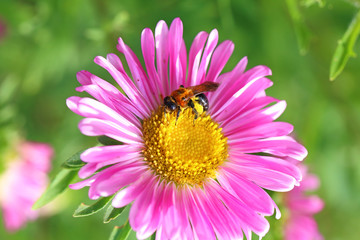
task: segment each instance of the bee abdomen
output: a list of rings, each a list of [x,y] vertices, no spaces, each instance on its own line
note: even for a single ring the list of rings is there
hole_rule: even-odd
[[[197,95],[195,100],[203,107],[203,111],[207,111],[209,107],[209,103],[207,97],[206,98],[205,94],[201,93],[202,94]]]

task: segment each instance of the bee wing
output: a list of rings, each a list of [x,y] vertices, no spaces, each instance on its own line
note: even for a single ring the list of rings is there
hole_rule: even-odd
[[[207,81],[199,85],[195,86],[188,87],[190,88],[188,89],[192,90],[193,94],[196,95],[197,95],[204,92],[210,92],[214,91],[218,88],[219,84],[220,83],[211,82]]]

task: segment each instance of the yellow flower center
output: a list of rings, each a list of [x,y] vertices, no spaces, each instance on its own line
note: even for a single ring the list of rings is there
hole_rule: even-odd
[[[208,178],[216,178],[217,168],[228,158],[228,151],[227,138],[225,138],[218,123],[212,120],[210,116],[203,113],[199,115],[198,119],[194,120],[195,116],[191,108],[187,108],[181,112],[176,122],[176,111],[165,115],[162,105],[158,110],[151,115],[150,118],[144,120],[143,125],[143,137],[145,148],[143,152],[145,160],[152,170],[163,179],[167,181],[172,181],[179,185],[187,184],[194,185],[200,185]]]

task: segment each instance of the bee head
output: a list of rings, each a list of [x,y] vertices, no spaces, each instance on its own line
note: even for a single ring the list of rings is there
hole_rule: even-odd
[[[168,96],[164,98],[164,103],[165,109],[167,112],[171,112],[175,110],[176,110],[177,106],[176,102],[175,101],[172,97]]]

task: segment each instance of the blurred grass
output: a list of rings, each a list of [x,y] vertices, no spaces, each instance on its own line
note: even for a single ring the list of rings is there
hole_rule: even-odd
[[[274,86],[268,90],[268,94],[287,101],[288,107],[281,119],[295,125],[296,137],[309,149],[309,155],[305,162],[310,165],[311,171],[319,175],[322,183],[319,194],[325,201],[326,207],[317,217],[321,231],[327,239],[357,239],[360,234],[360,230],[357,226],[360,219],[360,162],[360,130],[359,58],[351,58],[344,71],[335,82],[329,82],[328,74],[331,60],[337,41],[343,34],[356,11],[349,1],[327,1],[323,8],[316,4],[300,9],[306,25],[312,34],[307,55],[300,56],[295,33],[285,1],[265,1],[206,0],[192,1],[188,0],[152,1],[129,0],[125,1],[77,0],[25,0],[19,1],[2,0],[0,4],[0,19],[6,26],[5,36],[0,35],[0,81],[10,77],[19,82],[19,88],[11,102],[17,113],[12,122],[30,140],[52,143],[56,150],[54,172],[62,162],[78,150],[94,145],[96,139],[82,136],[77,128],[77,122],[82,118],[70,112],[65,105],[65,98],[77,94],[74,89],[78,84],[75,77],[77,71],[86,69],[111,81],[109,75],[91,60],[96,56],[116,51],[117,37],[121,36],[137,55],[141,57],[140,35],[143,28],[148,27],[154,30],[156,23],[163,18],[169,26],[173,18],[180,17],[184,24],[184,37],[188,49],[196,34],[202,30],[209,31],[214,28],[219,29],[220,40],[231,39],[235,44],[235,51],[225,70],[230,70],[242,56],[249,56],[249,67],[261,64],[269,66],[273,72]],[[106,239],[110,234],[114,224],[103,225],[101,214],[87,218],[73,218],[72,214],[80,202],[87,198],[86,190],[66,192],[68,206],[54,216],[32,223],[16,234],[8,235],[0,226],[0,239]],[[359,43],[354,47],[359,53]]]

